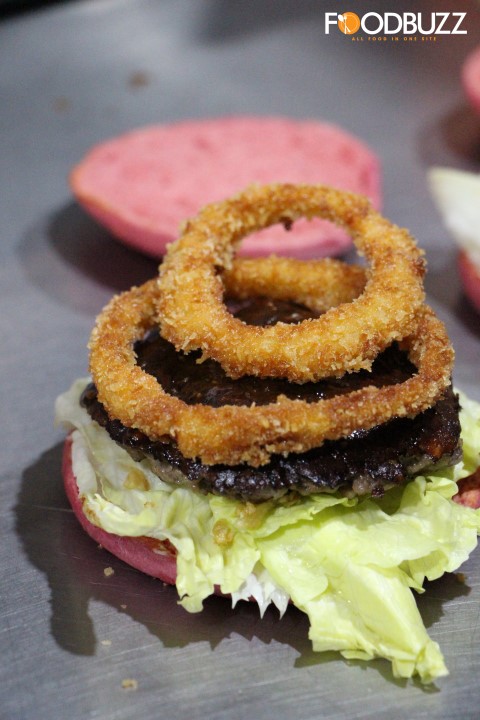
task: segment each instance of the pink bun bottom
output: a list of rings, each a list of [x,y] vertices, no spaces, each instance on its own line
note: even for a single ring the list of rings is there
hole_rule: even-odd
[[[476,509],[480,508],[480,468],[478,468],[476,472],[466,478],[463,479],[458,482],[459,493],[453,498],[457,503]]]
[[[461,280],[466,294],[476,310],[480,312],[480,271],[474,263],[469,258],[467,254],[463,251],[461,251],[458,256],[458,267]]]
[[[176,567],[175,550],[168,542],[164,543],[147,537],[132,538],[128,537],[122,537],[108,533],[92,524],[84,514],[76,480],[72,466],[72,442],[70,436],[65,440],[63,456],[62,469],[65,490],[72,509],[80,524],[90,537],[114,555],[136,569],[169,584],[175,584],[176,576]]]

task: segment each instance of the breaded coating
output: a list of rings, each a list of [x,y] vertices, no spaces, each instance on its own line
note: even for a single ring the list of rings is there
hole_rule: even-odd
[[[400,340],[414,330],[418,311],[424,300],[423,277],[425,269],[423,254],[407,231],[394,225],[377,213],[364,197],[322,186],[278,184],[251,188],[231,199],[206,206],[194,220],[187,222],[181,238],[171,245],[160,268],[159,285],[158,319],[162,336],[183,352],[200,349],[204,358],[214,358],[232,378],[247,375],[286,378],[293,382],[305,382],[370,368],[374,358],[394,340]],[[252,232],[279,222],[289,225],[301,217],[326,219],[342,227],[351,235],[359,253],[364,255],[369,265],[364,291],[357,298],[330,309],[319,318],[306,320],[297,325],[278,324],[265,328],[248,326],[229,312],[223,302],[224,286],[221,273],[231,267],[234,253],[242,238]],[[280,272],[272,272],[270,279],[274,288]],[[322,276],[319,272],[318,283],[321,288]],[[265,290],[271,285],[266,277]]]

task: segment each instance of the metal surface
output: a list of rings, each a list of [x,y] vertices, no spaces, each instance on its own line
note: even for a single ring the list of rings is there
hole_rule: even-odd
[[[208,602],[203,614],[190,616],[176,605],[175,591],[145,577],[109,557],[82,533],[68,508],[60,483],[62,433],[52,427],[53,398],[87,369],[86,343],[95,315],[113,293],[154,275],[155,263],[122,247],[84,215],[70,197],[66,178],[72,165],[95,142],[141,124],[241,112],[311,117],[335,122],[365,139],[384,161],[385,214],[413,231],[427,251],[430,269],[427,285],[430,300],[446,322],[457,350],[456,383],[479,400],[480,321],[463,298],[455,270],[455,251],[430,200],[425,179],[427,166],[441,164],[479,170],[480,121],[467,109],[458,80],[462,59],[480,39],[480,5],[466,1],[468,35],[439,37],[437,42],[353,42],[339,33],[324,35],[324,12],[337,9],[334,2],[229,3],[212,0],[95,0],[59,5],[0,22],[1,155],[0,172],[1,399],[2,431],[0,501],[1,623],[0,716],[9,720],[171,718],[298,718],[477,718],[480,698],[480,552],[466,564],[466,585],[449,576],[433,584],[418,601],[432,636],[441,643],[451,674],[435,690],[393,680],[387,662],[346,663],[335,655],[315,656],[309,648],[306,619],[292,608],[280,623],[272,611],[261,621],[254,607],[244,604],[233,612],[221,598]],[[415,4],[415,11],[455,10],[451,2]],[[389,3],[370,1],[367,10],[384,11]],[[137,690],[121,688],[126,677],[138,681]],[[347,9],[365,13],[365,3],[351,2]],[[115,575],[104,577],[105,566],[112,566]]]

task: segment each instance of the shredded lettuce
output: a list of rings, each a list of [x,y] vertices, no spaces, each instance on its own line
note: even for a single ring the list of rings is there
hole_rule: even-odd
[[[337,650],[347,659],[387,658],[391,663],[394,676],[408,678],[417,675],[426,683],[448,673],[439,646],[428,636],[411,590],[422,592],[425,579],[433,580],[457,569],[475,548],[480,527],[480,512],[452,502],[457,480],[472,473],[480,463],[480,405],[461,394],[464,459],[454,467],[416,478],[404,487],[391,490],[381,499],[351,499],[335,493],[254,505],[211,495],[205,496],[180,485],[163,482],[152,471],[147,460],[135,463],[125,450],[116,445],[77,403],[86,381],[82,379],[56,401],[56,418],[69,430],[74,430],[74,470],[88,516],[107,532],[129,536],[146,535],[171,542],[177,550],[177,587],[183,607],[196,613],[216,585],[234,601],[255,597],[262,612],[272,602],[284,613],[289,599],[309,616],[310,636],[315,651]]]

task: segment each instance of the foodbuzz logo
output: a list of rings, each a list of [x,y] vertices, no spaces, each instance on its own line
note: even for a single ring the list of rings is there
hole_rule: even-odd
[[[353,12],[348,11],[342,13],[330,12],[325,13],[325,34],[329,35],[332,28],[336,29],[353,40],[364,40],[363,34],[355,37],[360,30],[369,40],[398,40],[402,35],[404,40],[416,40],[418,36],[423,40],[436,40],[439,35],[467,35],[465,27],[466,12],[438,12],[424,13],[406,12],[402,13],[388,12],[382,13],[368,12],[360,16]]]

